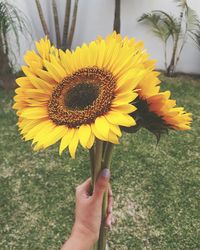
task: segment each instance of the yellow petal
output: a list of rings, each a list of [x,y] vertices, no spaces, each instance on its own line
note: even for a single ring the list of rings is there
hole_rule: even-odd
[[[122,134],[120,129],[118,125],[115,125],[110,123],[109,126],[110,126],[110,130],[115,134],[120,137],[121,137]]]
[[[68,131],[68,128],[67,127],[63,125],[64,126],[59,126],[55,127],[49,135],[47,138],[47,135],[45,139],[43,139],[43,144],[45,148],[50,146],[54,144],[60,140]]]
[[[68,50],[67,49],[66,53],[61,50],[59,50],[59,52],[61,63],[63,67],[67,73],[67,74],[71,74],[75,71],[73,65],[72,59],[72,55],[70,51]]]
[[[114,99],[112,103],[114,104],[118,104],[118,102],[123,103],[128,103],[134,100],[138,95],[137,93],[130,91],[128,92],[122,93],[117,95]]]
[[[95,125],[96,124],[91,124],[91,128],[93,133],[95,136],[96,137],[101,140],[106,141],[107,140],[97,129]]]
[[[37,119],[41,118],[48,117],[48,115],[47,108],[34,107],[32,108],[26,108],[22,110],[21,115],[23,117],[29,119]]]
[[[127,114],[130,113],[134,112],[137,108],[134,106],[130,104],[121,104],[123,105],[118,104],[120,105],[113,105],[111,106],[111,110],[116,111],[116,112],[119,111],[119,112]]]
[[[91,133],[90,137],[87,144],[87,149],[89,149],[93,146],[95,138],[95,137],[93,133]]]
[[[21,68],[25,75],[28,76],[35,76],[35,73],[27,66],[22,66]]]
[[[34,88],[34,87],[28,78],[29,77],[20,77],[16,79],[16,83],[21,87],[26,88]]]
[[[23,120],[23,124],[22,121],[19,125],[19,128],[23,129],[21,130],[21,134],[25,134],[37,125],[41,123],[43,121],[37,120]]]
[[[69,145],[69,151],[72,158],[75,159],[75,155],[78,144],[79,138],[78,133],[78,129],[75,129],[75,132],[73,137]]]
[[[51,85],[47,82],[37,77],[33,76],[30,76],[28,77],[32,84],[38,89],[42,89],[47,92],[51,93],[53,88],[53,85]]]
[[[89,44],[90,58],[89,58],[91,66],[95,66],[97,62],[98,52],[97,44],[93,41],[94,42],[92,42]]]
[[[82,124],[79,129],[78,132],[80,143],[85,149],[87,146],[87,144],[90,138],[91,133],[91,129],[90,125],[86,124],[87,125],[83,124]]]
[[[109,124],[107,120],[106,120],[104,116],[100,116],[102,117],[97,117],[95,121],[95,126],[97,131],[98,130],[101,135],[105,138],[108,138],[109,128]]]
[[[75,129],[73,128],[68,128],[68,129],[67,133],[63,137],[61,141],[59,150],[59,154],[60,156],[65,149],[70,143],[74,135]]]
[[[113,111],[109,111],[111,112],[107,112],[109,113],[105,115],[105,118],[111,123],[117,125],[125,126],[128,127],[133,126],[137,123],[135,121],[131,116],[117,112]]]
[[[63,65],[60,65],[56,59],[56,57],[52,55],[49,57],[51,58],[51,62],[55,68],[57,73],[59,74],[60,78],[65,78],[66,76],[66,72],[62,66]]]
[[[117,84],[116,91],[121,93],[123,92],[127,92],[134,89],[138,84],[141,79],[143,78],[145,71],[145,70],[138,69],[136,68],[137,69],[132,69],[128,71],[128,72],[118,79]]]
[[[102,68],[103,63],[104,59],[106,44],[105,46],[105,42],[106,41],[102,40],[99,45],[98,51],[97,66],[101,68]]]
[[[63,78],[59,75],[57,71],[55,66],[51,63],[45,60],[44,63],[46,68],[55,81],[58,82],[62,81]]]
[[[108,138],[108,141],[114,144],[119,144],[119,141],[117,136],[115,135],[117,134],[115,134],[110,130]]]
[[[46,139],[47,138],[51,137],[51,134],[56,127],[56,123],[55,125],[52,121],[49,121],[48,125],[47,125],[40,129],[36,135],[35,136],[32,142],[32,144],[37,143],[35,142],[40,142],[40,145],[43,145],[45,147],[44,143]]]
[[[24,137],[26,141],[34,138],[39,131],[45,126],[45,127],[49,125],[49,121],[44,121],[35,126],[31,129],[30,129],[26,135],[24,135]]]
[[[53,78],[50,73],[46,71],[41,69],[37,69],[36,72],[39,77],[45,81],[51,84],[55,85],[57,83]]]

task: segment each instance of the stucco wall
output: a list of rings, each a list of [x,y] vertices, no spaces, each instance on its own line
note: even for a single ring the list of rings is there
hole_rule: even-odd
[[[164,69],[163,46],[159,39],[154,36],[148,27],[141,23],[137,23],[137,19],[145,12],[156,9],[167,11],[174,14],[178,14],[178,9],[174,0],[121,0],[121,30],[122,35],[128,35],[131,37],[136,37],[137,40],[144,40],[145,46],[152,58],[158,59],[157,68]],[[79,0],[79,4],[77,24],[72,48],[78,45],[96,38],[96,36],[100,34],[104,36],[112,31],[114,14],[114,0]],[[184,49],[178,65],[177,70],[190,73],[200,73],[200,51],[196,48],[191,40],[189,40]],[[35,4],[35,0],[8,0],[19,7],[28,17],[32,25],[31,25],[30,29],[34,39],[37,40],[44,36]],[[44,10],[49,27],[54,31],[54,27],[52,18],[51,1],[49,0],[41,0],[42,6]],[[27,41],[23,38],[21,38],[22,49],[18,58],[19,64],[23,64],[23,55],[27,49],[34,47],[33,42],[31,41]],[[65,0],[57,0],[59,9],[61,28],[62,29],[64,16]],[[189,0],[189,5],[196,10],[200,17],[200,0]],[[55,37],[53,39],[55,42]]]

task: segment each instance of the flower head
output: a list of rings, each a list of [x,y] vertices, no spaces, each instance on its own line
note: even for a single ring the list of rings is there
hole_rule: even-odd
[[[36,45],[37,51],[28,51],[25,57],[26,66],[21,67],[26,76],[17,79],[16,81],[19,86],[16,92],[14,108],[17,109],[17,114],[19,117],[18,125],[25,140],[32,140],[34,145],[35,150],[43,149],[59,141],[60,141],[60,146],[59,150],[60,154],[68,147],[72,157],[75,157],[76,150],[79,143],[85,148],[91,148],[94,142],[95,137],[101,140],[107,141],[117,144],[121,133],[120,126],[130,127],[135,125],[135,120],[129,114],[135,111],[136,107],[132,103],[138,94],[135,91],[136,87],[145,77],[149,73],[151,65],[147,60],[147,54],[142,49],[142,44],[126,38],[123,40],[120,35],[113,33],[104,40],[100,38],[91,42],[87,45],[83,43],[82,47],[77,47],[75,51],[65,51],[59,50],[52,46],[48,39],[41,39]]]
[[[155,61],[149,59],[147,53],[143,49],[143,43],[135,43],[135,39],[129,39],[126,37],[123,39],[114,32],[111,37],[114,37],[117,42],[121,43],[121,47],[128,47],[133,50],[137,51],[134,58],[135,61],[140,61],[144,68],[145,68],[146,72],[137,84],[136,89],[138,96],[132,103],[138,109],[130,115],[136,120],[136,125],[129,127],[121,127],[124,131],[132,133],[143,127],[154,133],[159,140],[161,134],[166,132],[170,129],[179,130],[189,130],[192,119],[192,113],[186,113],[182,107],[176,107],[176,101],[170,99],[171,91],[160,92],[160,81],[158,77],[160,73],[155,70]]]

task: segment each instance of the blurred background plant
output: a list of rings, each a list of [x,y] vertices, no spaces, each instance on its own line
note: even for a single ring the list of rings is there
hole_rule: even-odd
[[[74,2],[73,9],[72,8],[72,1],[70,0],[66,0],[65,8],[64,21],[63,31],[61,36],[60,26],[59,19],[57,4],[56,0],[52,0],[51,2],[52,4],[53,16],[55,32],[56,40],[56,45],[58,48],[62,48],[63,50],[70,49],[71,47],[74,35],[77,18],[78,6],[79,0],[75,0]],[[53,34],[48,30],[50,30],[47,25],[42,7],[40,1],[41,0],[35,0],[42,27],[45,35],[51,40],[52,40]]]
[[[170,76],[174,75],[179,60],[184,47],[189,37],[198,38],[199,26],[199,19],[195,11],[188,6],[187,0],[174,0],[177,2],[180,9],[179,17],[172,15],[160,10],[157,10],[146,13],[141,16],[138,21],[140,22],[144,22],[152,28],[152,30],[157,37],[161,39],[164,44],[164,55],[166,75]],[[172,47],[170,48],[171,52],[171,58],[168,63],[167,56],[168,41],[172,40]]]
[[[193,37],[196,44],[200,51],[200,23],[196,32],[195,32]]]
[[[118,33],[120,33],[121,23],[120,17],[121,9],[121,0],[115,0],[115,10],[114,19],[113,30],[117,32]]]
[[[28,21],[26,17],[23,12],[13,5],[9,4],[7,1],[1,0],[0,3],[0,85],[3,86],[5,85],[5,80],[9,75],[10,79],[14,73],[14,65],[16,62],[16,51],[19,55],[20,51],[20,45],[19,38],[22,34],[25,38],[26,37],[30,36],[30,33],[28,29]],[[8,41],[12,38],[12,42]]]

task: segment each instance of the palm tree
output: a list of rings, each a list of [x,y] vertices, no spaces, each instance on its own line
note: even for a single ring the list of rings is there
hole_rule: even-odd
[[[13,62],[10,58],[10,54],[11,55],[15,57],[15,55],[13,51],[13,47],[17,44],[18,51],[20,51],[20,46],[19,39],[20,35],[24,35],[25,36],[30,35],[30,33],[28,27],[28,21],[23,13],[16,7],[12,5],[6,1],[2,0],[1,2],[0,0],[0,75],[1,77],[9,73],[13,73]],[[12,43],[9,42],[10,36],[12,33]]]
[[[184,47],[186,43],[188,38],[192,36],[196,33],[199,22],[198,17],[195,11],[189,7],[186,0],[176,0],[180,8],[180,13],[178,18],[163,11],[157,10],[159,11],[153,11],[149,13],[142,15],[138,21],[144,21],[151,26],[154,33],[156,35],[163,41],[164,45],[164,50],[165,64],[166,74],[170,76],[174,74],[176,66],[177,65]],[[173,46],[171,54],[171,58],[169,64],[167,62],[167,54],[166,52],[169,38],[172,38]]]

